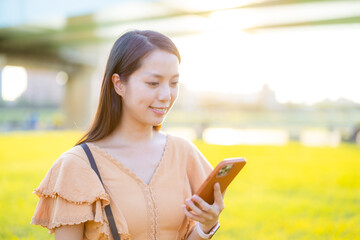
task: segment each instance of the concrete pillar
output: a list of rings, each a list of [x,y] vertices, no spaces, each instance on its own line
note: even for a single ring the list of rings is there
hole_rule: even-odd
[[[65,124],[66,127],[82,130],[87,130],[91,123],[95,114],[98,103],[101,85],[105,67],[108,55],[103,53],[109,51],[110,47],[105,45],[93,50],[98,56],[91,66],[78,68],[75,73],[69,74],[68,84],[67,82],[65,97],[62,106],[63,111],[66,117]]]
[[[93,68],[89,68],[83,67],[74,73],[70,75],[68,81],[66,85],[66,91],[64,100],[62,105],[63,111],[66,117],[65,122],[65,126],[71,128],[79,130],[86,130],[90,123],[92,119],[92,112],[91,107],[93,104],[91,103],[92,99],[92,85],[90,79],[92,79],[95,70]]]

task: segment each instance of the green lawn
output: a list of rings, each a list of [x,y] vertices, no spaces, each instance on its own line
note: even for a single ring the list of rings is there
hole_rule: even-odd
[[[225,209],[220,218],[221,228],[213,239],[220,240],[241,239],[360,239],[360,147],[354,145],[344,144],[337,148],[323,147],[305,147],[297,143],[291,143],[284,147],[274,146],[225,146],[209,145],[202,142],[195,143],[214,167],[222,158],[241,156],[247,158],[247,164],[237,178],[228,189],[225,199]],[[33,132],[31,133],[13,133],[0,136],[0,239],[50,239],[55,236],[48,234],[46,229],[29,224],[38,199],[32,192],[38,185],[51,165],[61,153],[72,147],[82,133],[76,132]]]

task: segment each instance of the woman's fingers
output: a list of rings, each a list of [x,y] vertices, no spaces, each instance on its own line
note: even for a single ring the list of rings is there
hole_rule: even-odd
[[[194,211],[196,214],[201,214],[202,212],[202,210],[197,207],[194,203],[194,202],[189,199],[186,199],[185,201],[186,205],[190,208],[190,210]]]
[[[203,223],[207,221],[212,219],[214,217],[207,213],[203,211],[202,210],[200,214],[196,214],[196,211],[192,212],[186,209],[186,205],[182,205],[182,207],[186,215],[190,218],[196,221]]]
[[[214,204],[211,205],[206,202],[201,198],[199,196],[195,195],[190,199],[186,199],[184,205],[182,206],[185,213],[188,217],[194,220],[205,224],[217,219],[224,208],[223,195],[224,197],[225,192],[221,194],[221,191],[219,183],[215,183],[217,184],[214,184]]]
[[[218,216],[217,215],[216,211],[213,210],[212,206],[207,203],[198,196],[194,195],[191,199],[186,199],[185,201],[186,205],[185,206],[186,211],[190,213],[192,218],[194,215],[198,221],[202,222],[210,220],[214,218],[214,216]],[[188,207],[187,209],[186,207],[187,205]]]
[[[198,204],[201,209],[202,210],[206,212],[213,213],[213,209],[212,209],[211,205],[210,205],[201,198],[199,196],[195,195],[192,197],[193,201],[194,201]]]
[[[183,204],[182,207],[186,216],[196,221],[201,222],[202,220],[199,216],[195,215],[186,209],[186,205]]]

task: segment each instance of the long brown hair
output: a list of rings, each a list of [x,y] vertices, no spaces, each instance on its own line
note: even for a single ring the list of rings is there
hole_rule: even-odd
[[[102,83],[99,101],[96,113],[88,131],[80,139],[76,144],[77,145],[86,142],[90,142],[102,139],[111,133],[118,125],[120,121],[122,112],[122,97],[115,92],[112,80],[112,75],[115,73],[119,74],[120,78],[126,82],[131,74],[141,67],[142,61],[149,53],[157,49],[163,50],[175,55],[176,55],[180,64],[181,58],[176,46],[169,38],[162,34],[154,31],[148,30],[143,31],[135,30],[126,33],[116,40],[111,50],[106,67]],[[152,127],[158,131],[161,129],[161,125]]]

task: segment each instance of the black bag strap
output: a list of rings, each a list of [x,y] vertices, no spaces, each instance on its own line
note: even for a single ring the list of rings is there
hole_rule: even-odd
[[[114,240],[120,240],[120,238],[116,227],[114,218],[111,210],[110,205],[106,205],[108,206],[105,206],[105,210],[110,227],[111,232]],[[105,186],[104,185],[99,172],[96,164],[92,154],[87,144],[85,143],[80,144],[80,145],[84,150],[87,156],[91,166],[98,176],[103,186]]]

